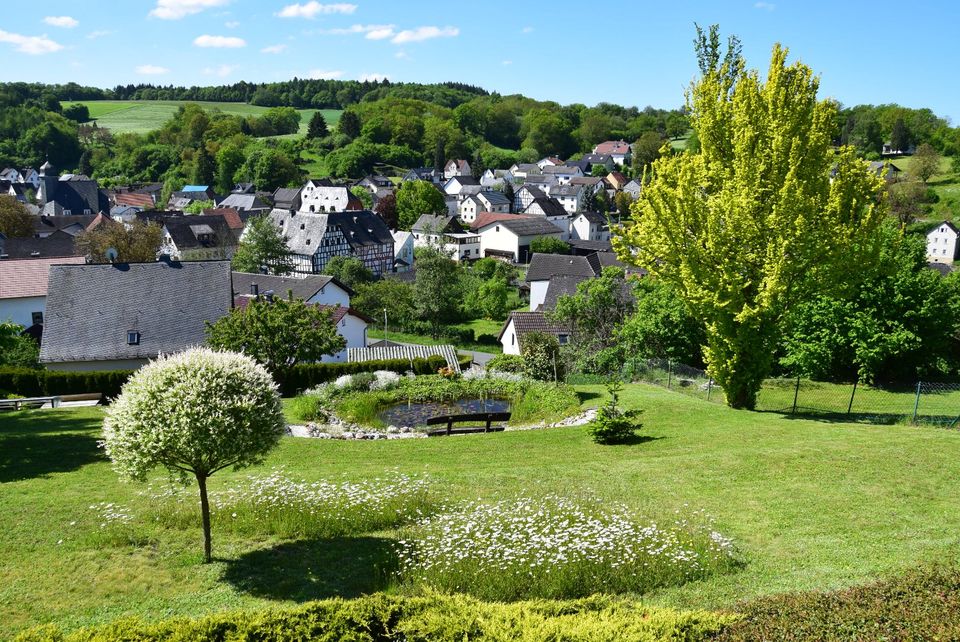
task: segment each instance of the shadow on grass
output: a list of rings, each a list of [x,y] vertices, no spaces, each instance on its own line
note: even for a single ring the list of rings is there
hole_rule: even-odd
[[[597,392],[593,391],[575,391],[578,397],[581,404],[587,401],[600,398],[601,394]]]
[[[666,438],[662,436],[640,435],[633,435],[627,438],[607,445],[610,446],[634,446],[664,439]]]
[[[391,575],[397,564],[392,540],[374,537],[355,537],[297,541],[285,543],[270,548],[250,552],[234,560],[228,560],[223,579],[240,591],[262,598],[303,602],[331,597],[352,598],[382,590],[387,587]]]
[[[105,460],[105,456],[98,447],[95,431],[99,429],[100,422],[96,418],[74,417],[53,411],[13,411],[0,414],[0,483],[46,476],[50,474],[73,471],[87,464]]]

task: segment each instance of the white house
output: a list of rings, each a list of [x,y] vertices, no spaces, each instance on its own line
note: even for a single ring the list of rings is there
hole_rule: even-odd
[[[550,237],[563,240],[564,232],[545,218],[536,216],[500,215],[510,217],[489,222],[479,228],[481,257],[489,256],[507,259],[513,262],[527,263],[531,257],[530,244],[535,238]]]
[[[607,219],[604,215],[598,212],[591,212],[583,211],[571,217],[570,228],[570,237],[576,239],[594,241],[606,241],[610,240],[610,231]]]
[[[524,337],[533,332],[539,332],[555,336],[561,345],[566,345],[569,341],[569,330],[547,319],[543,312],[512,312],[506,321],[498,337],[501,343],[504,354],[520,355],[521,351],[521,345]]]
[[[542,170],[549,166],[558,166],[563,165],[563,161],[557,157],[545,157],[536,162],[538,167]]]
[[[466,176],[453,176],[446,180],[443,186],[443,190],[446,194],[456,196],[463,196],[478,193],[481,189],[479,180],[468,175]]]
[[[394,240],[394,272],[405,272],[410,270],[414,264],[414,238],[412,233],[407,231],[400,230],[392,232]]]
[[[587,196],[585,186],[581,185],[572,185],[569,184],[552,186],[547,193],[550,197],[556,199],[567,213],[573,214],[584,209],[585,203]]]
[[[466,160],[460,159],[448,161],[444,167],[444,178],[449,179],[458,176],[472,176],[472,170],[470,165]]]
[[[546,166],[542,169],[544,176],[551,176],[555,177],[559,185],[566,185],[570,183],[571,179],[584,176],[583,171],[578,166]]]
[[[641,179],[633,178],[623,186],[623,191],[631,196],[635,200],[638,198],[642,189]]]
[[[68,264],[85,264],[84,257],[62,257],[60,258],[32,258],[0,260],[0,322],[12,322],[27,328],[33,325],[43,324],[46,305],[49,269],[51,265]]]
[[[413,241],[414,247],[435,247],[441,250],[456,261],[468,261],[480,258],[481,239],[477,234],[466,232],[455,217],[432,215],[422,215],[412,228]]]
[[[321,358],[321,362],[347,362],[348,350],[355,348],[364,348],[367,344],[367,325],[374,323],[373,319],[349,307],[320,305],[319,307],[330,310],[332,319],[336,325],[338,334],[345,338],[346,344],[343,350],[333,355],[325,355]]]
[[[489,189],[500,186],[506,181],[513,181],[513,177],[508,170],[498,170],[486,169],[479,179],[481,186],[485,189]]]
[[[615,164],[622,166],[629,164],[632,156],[631,151],[631,145],[622,140],[616,141],[606,141],[599,144],[594,148],[593,153],[601,155],[609,155]]]
[[[552,278],[559,277],[593,278],[598,274],[585,256],[534,253],[532,257],[525,278],[530,290],[530,311],[536,311],[544,302]]]
[[[567,240],[570,235],[570,215],[556,199],[552,198],[537,198],[524,210],[524,214],[544,218],[563,232],[562,240]]]
[[[300,193],[301,202],[299,211],[321,213],[350,211],[363,209],[363,204],[358,197],[351,193],[347,187],[334,185],[325,179],[316,180],[312,179],[305,184]]]
[[[927,259],[932,262],[951,264],[958,258],[958,235],[960,235],[960,230],[950,222],[944,221],[927,234]]]

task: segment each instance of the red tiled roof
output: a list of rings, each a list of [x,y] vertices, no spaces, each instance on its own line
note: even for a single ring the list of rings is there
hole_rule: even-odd
[[[122,193],[116,195],[114,199],[117,205],[134,206],[150,209],[154,206],[154,202],[152,198],[149,194],[135,193]]]
[[[611,155],[616,154],[625,154],[629,152],[629,144],[622,140],[620,141],[606,141],[599,144],[594,148],[594,153]]]
[[[228,226],[232,230],[241,230],[244,228],[244,224],[239,214],[235,208],[226,207],[224,208],[209,208],[202,211],[206,215],[218,215],[223,216]]]
[[[0,260],[0,299],[8,299],[29,297],[46,296],[48,288],[49,267],[53,265],[66,264],[81,264],[86,263],[84,257],[62,257],[54,258],[8,259]]]

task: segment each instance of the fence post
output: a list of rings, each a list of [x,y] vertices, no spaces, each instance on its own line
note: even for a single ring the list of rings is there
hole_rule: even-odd
[[[668,376],[667,385],[668,391],[671,387],[672,371],[672,361],[668,359]]]
[[[922,382],[918,381],[916,389],[916,393],[915,402],[913,413],[913,423],[917,423],[918,413],[918,409],[920,400],[921,392]]]
[[[712,387],[712,378],[708,378],[708,384],[706,400],[710,402]]]
[[[795,414],[797,409],[798,396],[800,385],[801,380],[799,375],[798,375],[795,388],[795,392],[791,414]]]
[[[853,401],[854,401],[854,397],[857,389],[857,385],[858,381],[855,379],[853,386],[852,392],[848,406],[847,413],[848,417],[851,414]]]

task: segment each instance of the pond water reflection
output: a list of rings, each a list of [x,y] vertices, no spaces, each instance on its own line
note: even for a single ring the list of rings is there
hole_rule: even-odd
[[[426,421],[431,417],[442,415],[479,413],[484,412],[504,412],[509,411],[511,403],[507,400],[486,398],[488,399],[464,399],[447,402],[408,403],[403,402],[387,407],[379,413],[378,417],[385,425],[406,426],[417,427],[426,425]]]

